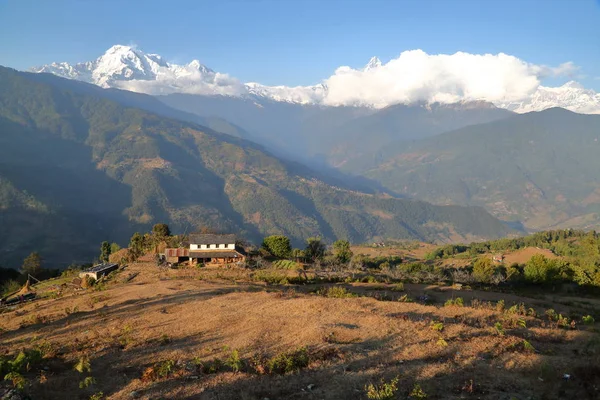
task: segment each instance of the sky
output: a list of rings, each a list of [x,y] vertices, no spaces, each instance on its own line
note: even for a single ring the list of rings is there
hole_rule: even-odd
[[[226,73],[244,82],[253,81],[268,85],[307,85],[317,83],[333,75],[340,66],[361,67],[373,56],[378,56],[384,63],[397,58],[405,51],[419,49],[428,54],[451,54],[462,52],[473,54],[504,53],[534,65],[554,67],[571,61],[573,67],[566,74],[547,74],[543,79],[544,85],[557,85],[574,78],[586,87],[600,91],[600,0],[466,0],[462,1],[436,0],[369,0],[245,0],[195,1],[36,0],[0,0],[0,64],[22,70],[55,61],[76,62],[94,60],[114,44],[134,45],[148,53],[158,53],[171,62],[184,63],[197,59],[214,70]]]

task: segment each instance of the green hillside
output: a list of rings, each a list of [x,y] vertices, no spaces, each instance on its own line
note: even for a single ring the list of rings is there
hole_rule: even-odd
[[[174,231],[191,231],[204,227],[235,232],[257,242],[265,234],[283,233],[297,241],[319,234],[327,239],[344,238],[357,242],[386,237],[437,240],[503,236],[510,230],[481,208],[445,207],[349,190],[302,166],[275,158],[258,145],[187,122],[166,118],[95,96],[63,88],[57,79],[58,84],[37,81],[28,74],[0,68],[0,192],[3,241],[13,243],[1,256],[0,261],[15,263],[31,250],[38,250],[48,259],[65,263],[95,255],[101,239],[122,242],[136,230],[146,229],[155,222],[168,222]]]
[[[378,166],[362,173],[396,192],[440,204],[480,205],[500,218],[523,221],[527,227],[537,229],[557,227],[596,228],[600,227],[600,180],[598,173],[600,166],[597,156],[600,150],[600,116],[576,114],[562,109],[550,109],[542,112],[519,115],[495,122],[467,127],[418,142],[389,148]]]

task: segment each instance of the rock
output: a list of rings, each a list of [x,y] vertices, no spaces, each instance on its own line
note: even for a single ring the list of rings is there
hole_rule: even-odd
[[[315,384],[309,384],[307,387],[308,390],[312,390],[315,386]]]
[[[140,397],[140,396],[139,392],[135,391],[131,391],[133,392],[130,392],[129,397],[132,398],[136,398]]]

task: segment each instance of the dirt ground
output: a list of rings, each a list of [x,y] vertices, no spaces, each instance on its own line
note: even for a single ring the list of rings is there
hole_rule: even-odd
[[[545,306],[567,315],[582,314],[584,305],[557,298],[529,298],[498,293],[470,291],[432,285],[405,285],[356,283],[300,286],[286,285],[269,286],[262,282],[252,282],[247,270],[161,270],[149,263],[132,264],[101,291],[89,290],[34,302],[0,315],[0,353],[11,356],[21,349],[37,346],[53,349],[42,365],[27,372],[26,391],[35,399],[87,399],[101,391],[104,399],[367,399],[366,385],[398,378],[396,399],[416,398],[416,384],[427,394],[427,399],[600,399],[600,334],[595,324],[560,327],[543,316]],[[304,348],[310,361],[298,371],[284,374],[269,373],[259,361]],[[227,360],[236,350],[242,367],[209,371],[204,367],[216,359]],[[325,286],[341,287],[359,297],[329,298],[312,292]],[[516,302],[535,309],[537,316],[506,313],[495,304],[503,298],[506,310]],[[89,358],[90,372],[80,373],[73,368],[83,358]],[[170,373],[156,377],[157,366],[171,362]],[[465,306],[443,306],[445,300],[462,297]],[[86,388],[79,387],[85,376],[93,376],[94,382]],[[480,306],[470,307],[472,298],[483,302]],[[125,283],[126,276],[136,277]]]

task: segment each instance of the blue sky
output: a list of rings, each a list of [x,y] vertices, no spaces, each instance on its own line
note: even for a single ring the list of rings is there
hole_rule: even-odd
[[[20,69],[56,61],[78,62],[95,59],[113,44],[135,44],[147,52],[160,54],[168,60],[181,63],[197,59],[217,71],[226,72],[242,81],[256,81],[266,84],[300,85],[316,83],[329,76],[342,64],[360,68],[375,54],[385,62],[396,57],[404,50],[421,49],[430,54],[463,52],[476,53],[507,53],[531,63],[555,66],[569,60],[580,67],[578,80],[587,87],[600,90],[600,24],[600,2],[596,0],[508,0],[504,1],[478,0],[455,1],[445,0],[394,1],[312,0],[183,1],[47,0],[0,0],[0,64]],[[543,83],[559,84],[565,77]]]

